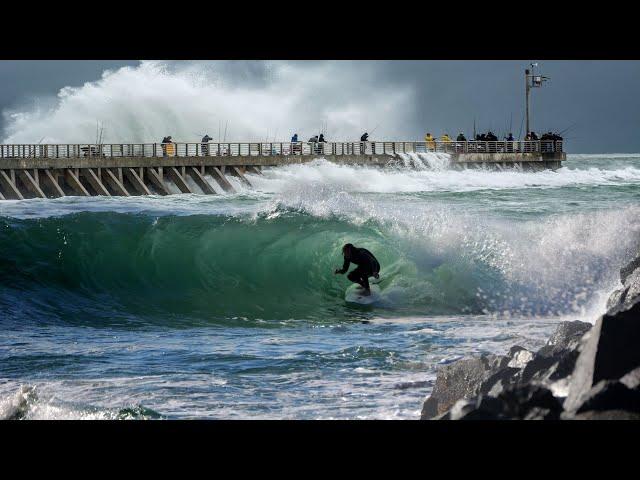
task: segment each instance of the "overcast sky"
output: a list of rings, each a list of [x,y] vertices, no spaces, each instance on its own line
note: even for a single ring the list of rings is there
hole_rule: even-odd
[[[327,72],[352,72],[343,82],[359,82],[363,88],[361,93],[373,101],[400,91],[411,92],[411,105],[402,104],[403,114],[371,120],[371,125],[382,124],[375,135],[389,139],[385,132],[402,132],[403,139],[421,139],[426,131],[440,135],[446,132],[453,136],[463,130],[468,136],[472,133],[474,118],[479,131],[493,130],[496,134],[505,135],[510,127],[515,136],[521,132],[524,107],[524,84],[523,71],[531,60],[516,61],[351,61],[329,62],[332,66]],[[640,82],[640,61],[547,61],[537,60],[540,65],[539,72],[552,78],[540,89],[534,89],[532,97],[532,123],[535,131],[561,130],[574,125],[566,134],[568,151],[578,153],[608,153],[640,152],[640,93],[637,86]],[[9,120],[5,113],[27,111],[37,104],[45,104],[55,109],[56,95],[64,86],[81,87],[86,83],[99,80],[104,70],[139,65],[138,61],[0,61],[0,108],[5,114],[0,120],[4,138]],[[273,81],[272,63],[259,61],[209,61],[204,63],[216,71],[221,81],[232,87],[241,86],[259,89]],[[318,91],[322,98],[314,98],[320,102],[331,102],[334,95],[346,103],[345,92],[350,96],[360,95],[359,89],[342,89],[339,82],[328,78],[331,88]],[[291,62],[298,82],[304,85],[306,72],[323,72],[321,61]],[[290,130],[295,130],[296,119],[292,117],[290,127],[283,127],[279,140],[288,140]],[[391,121],[402,125],[384,125]],[[190,62],[173,62],[182,66]]]

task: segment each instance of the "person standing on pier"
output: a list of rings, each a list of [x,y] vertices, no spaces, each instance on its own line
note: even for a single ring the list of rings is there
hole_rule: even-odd
[[[426,143],[427,150],[434,150],[435,152],[435,140],[431,133],[427,133],[424,138],[424,139]]]
[[[508,137],[505,138],[505,139],[507,143],[507,149],[506,147],[507,152],[512,153],[514,150],[514,144],[515,140],[512,134],[513,133],[509,133]]]
[[[308,142],[312,144],[311,146],[311,150],[313,153],[317,153],[318,147],[317,149],[318,137],[317,135],[315,136],[310,138]]]
[[[295,154],[300,154],[301,152],[301,145],[298,144],[299,141],[297,132],[296,134],[295,132],[291,139],[292,147],[292,152]]]
[[[168,145],[172,143],[172,138],[171,136],[167,136],[163,138],[161,147],[162,147],[163,156],[167,156],[168,154]]]
[[[368,141],[369,134],[366,132],[361,136],[360,140],[361,142],[360,147],[360,151],[361,153],[365,153],[366,151],[366,144]]]
[[[213,139],[207,135],[209,134],[205,134],[201,141],[202,155],[205,156],[209,156],[209,147],[208,143]]]

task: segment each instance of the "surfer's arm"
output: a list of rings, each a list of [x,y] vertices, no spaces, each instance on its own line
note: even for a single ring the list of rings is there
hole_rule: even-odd
[[[334,273],[337,274],[345,274],[348,269],[351,262],[347,259],[345,257],[344,263],[342,269],[336,269]]]

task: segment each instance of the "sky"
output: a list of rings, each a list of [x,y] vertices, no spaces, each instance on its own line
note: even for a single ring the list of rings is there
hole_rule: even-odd
[[[226,124],[234,141],[254,141],[263,139],[287,141],[294,132],[305,138],[324,128],[329,140],[356,140],[363,131],[376,129],[371,136],[375,140],[421,140],[425,133],[457,135],[462,130],[469,138],[475,121],[478,132],[490,129],[500,137],[510,132],[524,136],[524,71],[532,59],[508,61],[82,61],[0,61],[0,133],[3,143],[76,142],[93,142],[97,123],[106,127],[106,142],[155,141],[172,131],[179,141],[194,141],[205,130],[216,139]],[[532,91],[531,116],[534,131],[566,130],[566,151],[577,153],[640,153],[640,93],[637,88],[640,78],[640,61],[548,61],[533,59],[539,63],[538,72],[551,78],[543,87]]]

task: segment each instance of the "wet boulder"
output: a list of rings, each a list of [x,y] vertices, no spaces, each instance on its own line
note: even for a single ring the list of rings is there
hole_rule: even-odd
[[[637,415],[640,415],[640,367],[628,373],[619,380],[602,380],[589,390],[580,406],[576,410],[575,414],[581,414],[586,412],[595,411],[601,412],[606,411],[623,411]]]
[[[509,360],[507,367],[517,369],[521,369],[525,367],[534,357],[534,353],[520,346],[513,346],[510,350],[507,356]]]
[[[579,351],[583,335],[591,329],[592,325],[586,322],[575,321],[560,323],[546,344],[538,352],[534,353],[520,346],[513,346],[506,356],[485,355],[477,358],[465,359],[440,367],[432,394],[424,403],[421,419],[450,418],[444,414],[460,400],[481,396],[484,400],[483,406],[475,415],[484,415],[488,405],[492,402],[488,397],[498,398],[502,395],[513,395],[514,388],[523,386],[531,382],[539,384],[558,397],[566,397],[568,389],[567,379],[572,373]],[[457,408],[475,409],[463,402]],[[545,417],[544,412],[537,416]]]
[[[566,350],[575,350],[580,344],[580,342],[585,333],[591,329],[592,324],[576,320],[577,321],[569,321],[561,322],[556,328],[554,332],[545,345],[536,354],[547,357],[551,357]]]
[[[459,360],[450,364],[444,365],[439,368],[434,388],[431,395],[424,403],[421,416],[422,419],[430,419],[446,412],[460,399],[473,397],[478,394],[482,383],[497,372],[506,366],[505,361],[507,357],[492,355],[483,355],[474,358]]]
[[[496,396],[481,395],[476,398],[457,402],[451,410],[448,418],[452,420],[493,420],[516,419],[520,420],[541,419],[559,419],[562,412],[562,403],[553,395],[551,391],[542,385],[533,384],[509,386]]]
[[[640,255],[639,255],[631,261],[626,265],[620,269],[620,277],[621,283],[625,284],[629,276],[636,270],[640,268]]]
[[[615,291],[611,294],[607,302],[607,307],[608,313],[620,310],[625,310],[629,308],[636,302],[640,300],[640,256],[638,256],[620,270],[620,280],[623,287]]]
[[[568,396],[565,402],[565,410],[576,413],[596,392],[591,389],[603,381],[616,380],[620,379],[640,366],[640,301],[625,310],[610,311],[598,319],[581,349],[569,386]],[[620,386],[607,386],[599,386],[605,390],[614,389],[606,395],[620,394]],[[601,390],[601,394],[607,393]]]
[[[500,371],[486,382],[487,384],[495,379],[488,392],[493,395],[497,395],[504,388],[509,385],[522,384],[533,382],[544,384],[558,396],[566,397],[566,386],[560,381],[570,376],[574,368],[579,352],[580,342],[585,333],[593,326],[589,323],[579,321],[561,322],[545,345],[535,353],[521,351],[514,353],[514,348],[510,353],[514,360],[510,362],[508,366],[516,366],[520,369],[509,371]]]

